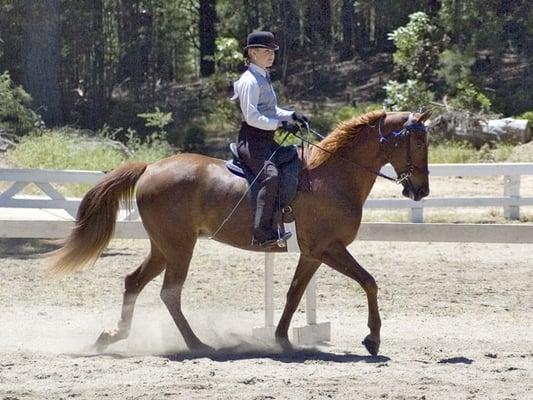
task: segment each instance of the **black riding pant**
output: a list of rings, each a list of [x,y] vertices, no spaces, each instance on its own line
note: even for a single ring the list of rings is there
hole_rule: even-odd
[[[254,238],[260,242],[272,238],[273,234],[273,216],[279,189],[279,182],[278,169],[273,161],[267,161],[278,146],[274,140],[274,131],[263,130],[251,126],[243,122],[240,129],[238,139],[238,154],[241,159],[257,178],[255,185],[259,185],[259,191],[251,191],[257,193],[257,197],[255,200],[254,229]]]

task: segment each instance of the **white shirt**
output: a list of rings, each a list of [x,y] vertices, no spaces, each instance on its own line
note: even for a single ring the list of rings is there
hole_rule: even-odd
[[[256,77],[250,71],[257,73],[268,79],[266,70],[250,62],[249,68],[234,84],[234,95],[231,100],[239,99],[240,105],[244,120],[250,125],[263,130],[275,130],[284,121],[290,121],[294,112],[275,106],[275,116],[268,117],[260,112],[257,107],[258,105],[260,90]]]

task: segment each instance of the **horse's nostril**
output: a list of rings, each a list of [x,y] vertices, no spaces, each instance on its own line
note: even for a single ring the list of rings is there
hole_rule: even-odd
[[[421,197],[427,197],[429,194],[429,188],[426,188],[424,187],[419,189],[418,193],[420,196]]]

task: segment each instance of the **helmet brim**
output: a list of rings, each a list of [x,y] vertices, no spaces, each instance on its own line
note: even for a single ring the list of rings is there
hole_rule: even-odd
[[[243,50],[245,53],[248,49],[253,48],[265,48],[277,51],[278,49],[279,51],[279,47],[278,45],[270,46],[258,44],[253,44],[251,45],[245,46]]]

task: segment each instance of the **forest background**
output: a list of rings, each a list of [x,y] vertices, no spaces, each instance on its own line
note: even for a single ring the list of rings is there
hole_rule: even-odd
[[[239,119],[237,107],[231,100],[233,82],[244,69],[242,53],[247,34],[254,30],[270,30],[275,34],[280,47],[272,73],[280,104],[301,109],[311,116],[315,128],[326,133],[338,120],[373,108],[410,109],[432,106],[437,111],[448,108],[533,119],[533,13],[527,0],[486,0],[266,0],[259,2],[247,0],[81,0],[0,0],[0,134],[22,140],[24,136],[41,135],[48,130],[61,131],[64,136],[104,136],[126,142],[130,149],[141,149],[144,143],[156,144],[161,151],[152,156],[158,157],[176,148],[216,155],[236,135]]]

